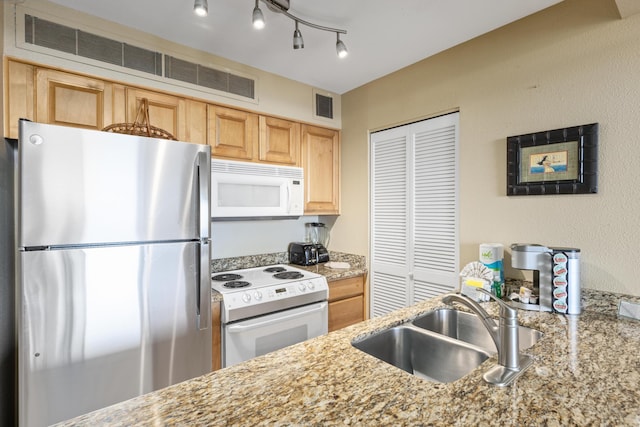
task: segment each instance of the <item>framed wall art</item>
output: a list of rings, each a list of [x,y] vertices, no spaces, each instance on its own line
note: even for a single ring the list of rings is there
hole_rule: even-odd
[[[573,194],[597,193],[597,169],[598,123],[591,124],[508,137],[507,142],[507,196],[526,195]]]

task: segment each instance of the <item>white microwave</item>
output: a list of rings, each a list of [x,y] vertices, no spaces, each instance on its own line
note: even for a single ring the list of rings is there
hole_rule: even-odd
[[[212,159],[211,164],[212,177],[211,182],[211,213],[213,219],[266,218],[298,217],[303,215],[304,201],[304,176],[302,168],[295,167],[226,160]]]

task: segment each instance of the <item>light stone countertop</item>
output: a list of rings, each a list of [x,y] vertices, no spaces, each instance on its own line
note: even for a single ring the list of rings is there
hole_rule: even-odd
[[[432,383],[406,373],[352,347],[351,341],[403,322],[443,305],[439,296],[379,318],[372,319],[228,368],[105,408],[60,424],[65,426],[200,425],[367,425],[550,425],[640,425],[640,322],[605,314],[597,309],[618,297],[585,290],[587,301],[584,312],[579,316],[519,311],[520,323],[545,333],[537,344],[525,352],[533,357],[534,365],[509,387],[501,388],[485,384],[481,374],[496,362],[495,355],[462,379],[448,384]],[[483,303],[489,312],[496,317],[496,303]]]

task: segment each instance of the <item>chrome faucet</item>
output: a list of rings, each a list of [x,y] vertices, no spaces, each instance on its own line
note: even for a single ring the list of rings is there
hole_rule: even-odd
[[[467,307],[477,315],[490,334],[497,348],[499,364],[486,372],[483,377],[487,382],[500,386],[506,386],[518,376],[532,364],[531,357],[519,354],[519,330],[517,310],[483,289],[476,289],[486,294],[500,305],[499,323],[497,327],[490,316],[478,303],[467,297],[459,294],[448,294],[441,300],[446,304],[458,303]]]

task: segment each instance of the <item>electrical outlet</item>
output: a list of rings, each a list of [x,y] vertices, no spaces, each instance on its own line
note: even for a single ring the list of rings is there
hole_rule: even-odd
[[[620,300],[618,312],[618,315],[624,317],[631,318],[636,320],[640,320],[640,303],[633,302],[622,300]]]

